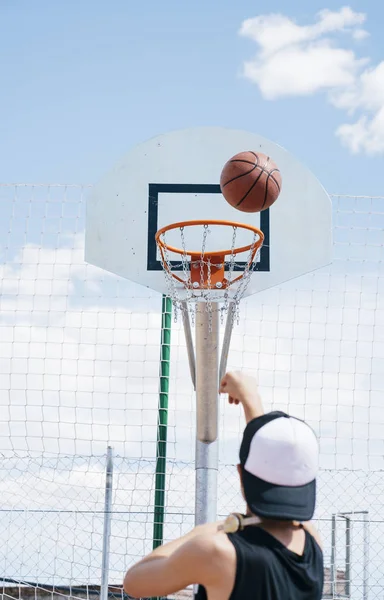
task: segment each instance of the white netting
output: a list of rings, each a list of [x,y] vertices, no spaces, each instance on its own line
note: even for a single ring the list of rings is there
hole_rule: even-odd
[[[213,303],[220,302],[221,306],[220,311],[222,315],[227,314],[230,304],[233,303],[237,316],[239,312],[239,304],[247,289],[253,271],[257,269],[260,254],[261,238],[257,232],[244,229],[235,225],[214,223],[194,224],[186,222],[183,226],[166,231],[160,235],[158,244],[169,296],[173,301],[176,320],[178,311],[189,311],[193,319],[197,302],[204,302],[208,313],[215,309]],[[226,250],[220,258],[212,256],[211,252],[217,252],[221,247]],[[239,252],[238,232],[240,228],[242,236],[239,248],[247,247]],[[180,253],[173,252],[171,247],[176,245],[180,246]],[[198,252],[198,256],[190,257],[191,248]],[[214,279],[216,271],[221,275]],[[169,241],[169,234],[173,235],[173,239]],[[193,229],[193,236],[187,237]]]
[[[100,586],[102,530],[104,518],[105,454],[108,443],[115,449],[109,584],[120,586],[125,568],[152,546],[154,510],[161,312],[161,297],[83,263],[84,188],[67,186],[4,186],[0,188],[1,273],[0,326],[0,536],[0,573],[3,578],[3,597],[51,597],[53,585],[63,596],[94,597]],[[321,461],[317,518],[324,541],[327,583],[325,593],[373,599],[383,596],[384,453],[383,428],[384,356],[384,198],[334,197],[334,260],[331,266],[243,301],[241,319],[233,334],[228,366],[256,374],[267,409],[280,408],[306,419],[320,435]],[[182,324],[172,325],[164,536],[168,539],[185,531],[193,523],[195,412]],[[239,410],[223,404],[220,408],[220,434],[219,509],[221,517],[242,507],[235,466],[243,420]],[[349,553],[346,538],[346,518],[340,513],[348,513],[350,521]]]

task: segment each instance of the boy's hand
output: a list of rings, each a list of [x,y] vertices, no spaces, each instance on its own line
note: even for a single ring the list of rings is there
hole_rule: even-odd
[[[264,414],[262,403],[258,392],[256,380],[252,377],[243,374],[239,372],[230,372],[224,376],[220,384],[219,392],[228,394],[228,399],[230,404],[237,404],[241,403],[243,406],[247,424],[251,420]]]

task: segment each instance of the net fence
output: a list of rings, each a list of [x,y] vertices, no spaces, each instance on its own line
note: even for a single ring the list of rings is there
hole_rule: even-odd
[[[0,187],[0,406],[0,568],[2,597],[95,597],[100,591],[103,540],[106,448],[111,445],[114,455],[109,572],[110,595],[120,596],[124,570],[152,547],[153,539],[161,314],[161,296],[86,264],[83,256],[86,186],[4,185]],[[307,420],[320,436],[321,457],[317,521],[324,541],[326,572],[325,597],[381,598],[384,591],[384,549],[381,541],[384,522],[384,428],[384,348],[384,198],[333,196],[334,258],[330,266],[243,301],[240,324],[234,329],[228,367],[257,375],[266,409],[282,409]],[[164,537],[171,540],[193,526],[194,496],[195,405],[182,326],[180,322],[172,324]],[[243,421],[239,409],[220,404],[219,516],[243,509],[235,467]]]

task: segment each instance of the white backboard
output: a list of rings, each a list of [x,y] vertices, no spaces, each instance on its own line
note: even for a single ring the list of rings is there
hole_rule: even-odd
[[[303,166],[283,148],[253,133],[214,127],[205,127],[173,132],[156,137],[132,149],[93,189],[87,202],[85,250],[85,261],[162,293],[168,290],[153,236],[160,227],[177,221],[197,219],[222,219],[251,224],[261,229],[266,236],[257,270],[252,276],[246,295],[253,294],[324,266],[331,261],[331,203],[329,197],[314,175]],[[221,194],[219,184],[221,170],[228,159],[236,153],[248,150],[259,151],[270,156],[277,163],[282,175],[282,190],[279,198],[269,210],[252,214],[240,212],[228,204]],[[194,230],[188,232],[188,247],[201,248],[201,229],[194,240]],[[221,249],[224,241],[221,235],[209,239],[211,249]],[[250,238],[239,232],[240,245]],[[178,243],[177,238],[169,238],[168,243]]]

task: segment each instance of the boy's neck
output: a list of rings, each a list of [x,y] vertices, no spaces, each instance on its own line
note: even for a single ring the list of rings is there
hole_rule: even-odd
[[[270,519],[262,517],[257,517],[261,520],[259,526],[267,528],[275,529],[279,528],[280,529],[290,529],[299,527],[301,524],[297,521],[290,521],[274,519]],[[247,507],[246,516],[248,517],[252,517],[256,516]]]

